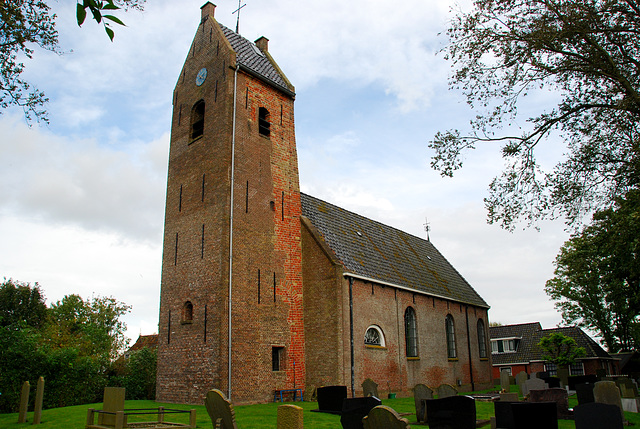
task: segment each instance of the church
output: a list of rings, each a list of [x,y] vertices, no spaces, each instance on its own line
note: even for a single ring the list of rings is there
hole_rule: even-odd
[[[215,5],[208,1],[202,8],[201,20],[173,93],[173,110],[166,201],[158,343],[157,401],[200,404],[209,388],[221,389],[235,404],[273,401],[275,389],[299,389],[309,398],[317,386],[346,385],[350,395],[362,395],[362,382],[368,377],[378,384],[381,394],[411,395],[415,384],[422,383],[434,387],[447,382],[463,392],[491,387],[492,368],[488,332],[488,304],[430,242],[300,192],[294,122],[295,89],[270,54],[266,37],[251,42],[214,19]]]

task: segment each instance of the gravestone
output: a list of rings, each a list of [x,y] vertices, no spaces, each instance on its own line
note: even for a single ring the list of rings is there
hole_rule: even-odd
[[[124,411],[125,392],[125,388],[119,387],[105,387],[104,390],[102,411],[106,411],[108,413],[98,413],[98,425],[115,426],[116,422],[116,412],[120,412]]]
[[[235,412],[231,403],[226,398],[222,392],[216,389],[211,389],[206,395],[204,400],[205,406],[210,417],[214,427],[221,427],[225,429],[238,429],[235,420]]]
[[[295,405],[287,404],[278,406],[277,413],[277,429],[303,429],[303,408]]]
[[[570,419],[572,415],[568,408],[568,394],[566,390],[562,388],[549,388],[551,389],[539,390],[530,390],[529,395],[529,401],[533,403],[540,402],[555,402],[557,407],[557,419]]]
[[[498,428],[510,429],[515,428],[515,426],[511,404],[511,403],[503,401],[494,402],[495,426],[491,426]]]
[[[396,411],[389,407],[381,405],[373,408],[367,416],[363,420],[363,429],[406,429],[410,427],[407,419],[400,417]]]
[[[500,393],[500,397],[499,401],[504,402],[517,402],[519,399],[518,394],[514,392],[509,392],[507,393]]]
[[[457,389],[453,386],[449,384],[441,384],[437,389],[438,399],[454,396],[458,395]]]
[[[581,383],[575,385],[576,397],[577,395],[578,404],[583,404],[595,402],[594,393],[593,395],[594,384],[590,383]]]
[[[504,391],[508,392],[510,389],[510,378],[509,374],[507,370],[502,370],[500,373],[500,382],[501,390]]]
[[[596,376],[598,379],[599,380],[603,380],[606,376],[606,370],[602,368],[598,368],[597,370],[596,368]]]
[[[579,384],[588,383],[593,384],[598,381],[597,377],[595,375],[591,374],[592,375],[570,376],[569,379],[569,390],[576,390],[576,386]]]
[[[347,396],[347,386],[324,386],[317,389],[318,411],[339,414],[341,413],[343,401]]]
[[[541,371],[536,373],[536,378],[545,379],[550,377],[549,372],[547,371]]]
[[[428,399],[433,399],[433,390],[427,386],[423,384],[417,384],[414,388],[414,402],[416,409],[416,415],[418,424],[419,423],[427,421],[425,415],[426,409],[423,400]]]
[[[524,382],[524,388],[523,395],[528,395],[531,390],[541,390],[545,389],[549,387],[547,383],[543,380],[539,378],[532,378]]]
[[[627,377],[619,377],[615,382],[621,392],[621,396],[624,398],[634,398],[638,397],[638,391],[636,385]]]
[[[362,419],[375,407],[382,404],[381,400],[372,396],[367,397],[357,398],[344,398],[343,403],[340,421],[343,429],[363,429]]]
[[[19,410],[19,416],[18,423],[25,423],[27,418],[28,405],[29,401],[30,389],[30,385],[29,381],[24,381],[21,392]]]
[[[378,384],[373,381],[372,379],[368,378],[362,383],[363,392],[363,396],[367,397],[368,396],[373,396],[377,398],[379,398],[378,391]]]
[[[557,372],[559,380],[560,380],[560,386],[558,387],[563,387],[564,389],[567,385],[568,387],[569,377],[569,369],[567,368],[558,368]]]
[[[519,402],[515,403],[508,403],[511,407],[513,417],[514,425],[513,429],[558,429],[556,405],[554,402],[540,402],[536,403],[528,402]]]
[[[576,429],[623,429],[623,422],[618,409],[615,405],[593,402],[591,403],[580,404],[574,408],[575,425]]]
[[[427,411],[427,422],[430,429],[448,429],[452,428],[459,429],[475,429],[476,425],[476,408],[475,401],[472,397],[466,396],[452,396],[439,399],[425,400]]]
[[[33,424],[40,424],[41,422],[42,412],[43,406],[44,384],[45,382],[42,376],[38,380],[36,390],[36,396],[34,412]]]
[[[611,381],[600,381],[595,383],[593,392],[594,396],[595,402],[609,404],[617,406],[620,412],[622,418],[624,421],[624,417],[620,392],[615,382]]]
[[[522,395],[524,395],[523,390],[524,383],[528,380],[528,374],[524,371],[522,371],[517,374],[515,378],[517,386],[518,386],[519,392]]]

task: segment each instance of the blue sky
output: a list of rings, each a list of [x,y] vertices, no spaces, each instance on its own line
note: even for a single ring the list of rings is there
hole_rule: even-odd
[[[447,41],[443,33],[451,16],[448,2],[401,1],[392,3],[377,0],[349,2],[336,1],[244,0],[239,33],[251,40],[267,36],[271,53],[296,89],[296,132],[302,191],[424,238],[425,217],[430,222],[432,242],[492,307],[489,320],[510,323],[540,321],[544,327],[553,327],[561,320],[542,288],[552,274],[555,255],[568,236],[560,222],[541,223],[541,231],[517,229],[513,234],[487,224],[483,203],[489,182],[504,165],[495,146],[467,155],[464,168],[452,179],[444,179],[429,168],[428,142],[436,131],[456,127],[464,128],[476,113],[446,84],[450,66],[437,52]],[[41,284],[49,303],[71,293],[112,296],[134,307],[126,319],[129,337],[157,332],[163,224],[172,91],[200,19],[201,0],[150,0],[145,12],[119,13],[128,26],[116,29],[116,38],[111,44],[102,28],[89,21],[80,30],[75,23],[75,5],[68,1],[52,3],[59,17],[60,53],[38,51],[26,65],[26,77],[49,95],[50,125],[27,125],[19,109],[4,110],[0,121],[0,276]],[[234,29],[236,0],[218,0],[215,19]],[[561,155],[561,149],[548,144],[539,154],[549,165]],[[533,104],[549,100],[544,93]],[[468,1],[456,7],[469,9]]]

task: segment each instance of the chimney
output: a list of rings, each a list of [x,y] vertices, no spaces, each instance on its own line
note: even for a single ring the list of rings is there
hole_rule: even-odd
[[[261,51],[266,52],[268,52],[268,45],[269,39],[263,36],[262,36],[256,40],[255,43]]]
[[[214,13],[215,11],[216,5],[208,1],[208,2],[204,4],[201,8],[201,19],[204,20],[208,18],[208,16],[214,17]]]

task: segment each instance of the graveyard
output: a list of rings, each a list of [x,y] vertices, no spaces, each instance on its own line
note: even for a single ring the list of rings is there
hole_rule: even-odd
[[[237,428],[278,428],[278,411],[283,402],[270,402],[262,404],[233,406]],[[102,403],[42,410],[40,427],[43,429],[84,428],[88,409],[102,409]],[[289,406],[296,406],[302,408],[303,423],[305,429],[324,428],[342,428],[341,416],[337,414],[313,412],[319,408],[318,401],[290,402],[283,403]],[[185,411],[186,416],[190,410],[195,409],[197,428],[215,428],[204,404],[194,405],[165,404],[147,400],[125,401],[125,409],[156,409],[160,407]],[[402,397],[404,398],[381,399],[382,405],[393,410],[408,421],[410,426],[429,428],[427,424],[417,424],[416,405],[413,397]],[[475,400],[476,420],[486,421],[495,416],[497,401]],[[0,415],[0,428],[22,428],[33,423],[34,412],[30,409],[26,416],[26,423],[18,423],[18,413]],[[460,392],[457,396],[461,398],[467,395],[495,395],[502,387],[497,384],[494,389],[475,392]],[[624,419],[631,425],[640,425],[640,414],[624,411]],[[575,420],[557,419],[558,429],[575,429],[576,425]],[[567,397],[567,408],[574,409],[578,404],[578,395],[574,393]],[[523,397],[517,385],[511,384],[509,389],[512,401],[516,395],[521,402]],[[481,427],[490,428],[488,423]],[[547,429],[543,426],[536,426],[542,429]],[[189,420],[183,418],[185,424]]]

